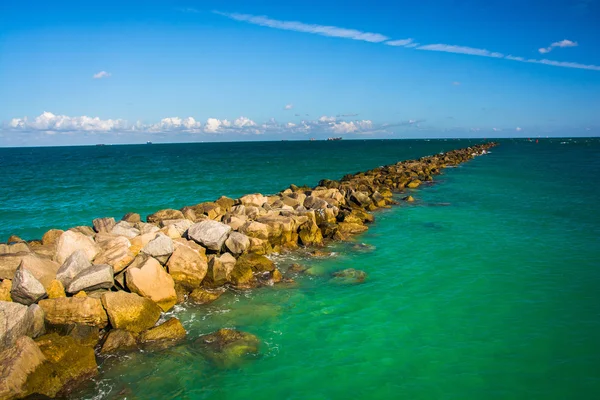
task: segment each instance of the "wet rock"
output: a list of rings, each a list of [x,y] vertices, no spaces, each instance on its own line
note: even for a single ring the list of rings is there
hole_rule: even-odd
[[[62,265],[72,253],[78,250],[82,250],[84,253],[88,261],[93,260],[96,255],[100,252],[99,246],[89,237],[81,233],[69,230],[63,233],[60,237],[57,243],[57,248],[55,257],[55,261]]]
[[[21,266],[17,270],[12,282],[11,297],[14,301],[25,305],[29,305],[33,304],[47,296],[45,288],[30,272]]]
[[[251,254],[246,254],[238,257],[236,264],[236,268],[244,268],[249,267],[252,271],[257,272],[269,272],[275,270],[275,265],[273,261],[266,257],[261,255]]]
[[[112,329],[107,335],[101,348],[100,353],[104,355],[109,354],[113,354],[121,352],[131,351],[137,349],[137,343],[135,338],[132,333],[126,330],[122,329]]]
[[[92,265],[84,250],[76,250],[67,258],[57,271],[56,275],[56,279],[62,283],[64,287],[68,287],[75,278],[76,276],[92,267]]]
[[[250,241],[247,235],[237,232],[232,232],[229,236],[225,242],[227,249],[233,254],[238,255],[243,253],[247,251],[250,246]]]
[[[195,224],[188,229],[188,237],[208,249],[216,251],[220,251],[222,248],[231,230],[231,227],[225,224],[216,221],[206,220]]]
[[[331,275],[333,275],[333,282],[341,284],[354,284],[363,283],[367,277],[366,272],[359,270],[354,269],[350,268],[340,271],[335,272]]]
[[[95,347],[99,343],[100,337],[100,330],[98,327],[86,325],[78,324],[70,324],[66,325],[60,325],[52,327],[53,332],[57,333],[61,336],[69,336],[75,340],[79,344],[83,346],[90,347]]]
[[[67,293],[76,293],[80,291],[91,291],[99,289],[108,289],[112,288],[114,284],[113,275],[113,270],[112,266],[105,264],[100,265],[95,265],[90,268],[85,270],[76,276],[73,280],[67,287]]]
[[[0,399],[11,399],[24,397],[26,395],[25,386],[30,375],[36,371],[38,367],[47,360],[35,342],[29,337],[23,336],[16,341],[15,346],[0,352]]]
[[[208,261],[206,255],[202,252],[196,251],[189,247],[181,245],[176,248],[170,258],[167,264],[168,272],[172,276],[175,283],[190,289],[198,287],[206,275],[208,270]]]
[[[154,326],[160,317],[161,313],[160,307],[151,300],[133,293],[120,292],[108,292],[102,295],[102,303],[107,313],[112,327],[118,329],[123,329],[133,332],[141,332]]]
[[[280,270],[276,268],[271,272],[271,274],[270,278],[273,283],[279,283],[283,280],[283,276]]]
[[[340,222],[338,225],[338,233],[340,233],[344,235],[351,234],[356,234],[364,232],[368,230],[368,227],[362,224],[356,223]]]
[[[296,273],[294,274],[302,273],[308,269],[306,266],[301,265],[297,263],[292,263],[294,264],[291,264],[287,271],[289,273]]]
[[[404,201],[407,202],[414,202],[415,200],[412,196],[408,195],[410,196],[407,196],[401,199]]]
[[[224,292],[223,290],[219,290],[213,291],[202,288],[196,288],[190,293],[189,299],[193,302],[197,304],[207,304],[212,302],[218,299]]]
[[[25,391],[29,394],[33,394],[51,397],[65,396],[82,383],[97,375],[98,371],[93,348],[80,345],[71,336],[61,336],[56,333],[52,333],[38,338],[36,342],[47,361],[39,366],[28,378]]]
[[[108,322],[108,318],[100,300],[89,297],[72,297],[68,298],[63,298],[47,299],[39,301],[39,306],[44,310],[46,323],[52,325],[58,325],[81,324],[103,328],[107,326]]]
[[[141,333],[139,339],[139,343],[146,345],[150,344],[153,345],[158,345],[163,348],[173,345],[185,339],[187,333],[180,321],[176,318],[170,318],[169,320],[155,327]]]
[[[167,220],[184,219],[184,215],[181,211],[172,209],[165,209],[157,212],[153,214],[147,216],[147,223],[158,223],[163,220]]]
[[[238,366],[244,362],[246,357],[258,354],[259,350],[260,342],[258,338],[252,334],[232,329],[222,329],[218,331],[201,337],[195,342],[202,350],[205,356],[218,366],[222,368],[230,368]]]
[[[161,307],[162,311],[168,311],[177,303],[177,297],[173,278],[165,271],[156,259],[150,257],[138,268],[128,268],[126,271],[126,280],[128,289],[135,293],[152,300]]]
[[[209,261],[207,273],[203,282],[206,286],[213,287],[220,286],[230,281],[232,273],[235,267],[236,261],[235,257],[229,253],[225,253],[218,257],[212,256]]]
[[[421,181],[417,179],[413,179],[415,180],[411,180],[405,187],[413,189],[419,187],[421,185]]]
[[[111,231],[112,229],[116,224],[116,223],[115,219],[111,217],[112,218],[98,218],[93,220],[92,222],[94,230],[99,233],[102,232],[107,233]]]
[[[32,316],[32,324],[31,329],[28,334],[33,338],[43,335],[46,331],[45,326],[45,314],[42,308],[37,304],[33,304],[28,307],[28,311]]]

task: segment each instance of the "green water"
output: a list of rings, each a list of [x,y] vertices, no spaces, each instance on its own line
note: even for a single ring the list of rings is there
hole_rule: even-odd
[[[159,398],[207,399],[285,398],[290,399],[595,399],[600,398],[600,245],[600,217],[596,203],[599,194],[594,181],[599,171],[599,143],[546,142],[538,144],[507,141],[486,156],[446,172],[432,185],[413,192],[418,202],[378,212],[374,226],[357,240],[375,248],[356,250],[346,243],[332,246],[333,256],[318,260],[300,255],[277,259],[283,269],[291,260],[309,265],[322,276],[298,276],[296,286],[264,288],[225,296],[210,306],[182,306],[172,313],[182,320],[190,338],[187,344],[159,353],[135,353],[126,358],[105,360],[99,380],[84,393],[85,397],[142,399]],[[223,327],[238,328],[255,334],[264,342],[260,355],[237,369],[221,370],[206,362],[192,343],[197,336]],[[343,287],[331,281],[329,273],[349,266],[366,271],[370,276],[364,284]]]
[[[209,306],[178,306],[171,314],[181,319],[189,334],[187,343],[161,352],[142,352],[101,360],[99,377],[71,397],[95,399],[600,399],[600,211],[599,207],[600,139],[553,139],[536,142],[505,140],[489,154],[456,168],[448,169],[433,184],[411,192],[417,202],[376,212],[376,220],[369,231],[355,239],[373,248],[354,249],[352,244],[336,244],[327,249],[335,253],[322,259],[296,254],[275,259],[284,271],[292,261],[308,265],[318,276],[297,275],[295,284],[227,294]],[[22,175],[5,174],[0,207],[1,233],[34,237],[48,227],[88,224],[92,218],[104,215],[119,216],[128,211],[149,212],[165,206],[177,207],[226,194],[234,196],[253,191],[274,192],[291,183],[315,184],[321,178],[338,178],[344,174],[468,145],[467,141],[383,141],[347,142],[336,143],[292,143],[167,146],[127,146],[79,149],[22,149],[17,153],[0,152],[3,171],[17,171]],[[225,327],[243,329],[261,338],[261,354],[235,369],[220,369],[206,361],[192,342],[201,335]],[[331,282],[330,273],[345,268],[362,269],[369,274],[364,284],[345,286]],[[78,169],[76,178],[64,174]]]

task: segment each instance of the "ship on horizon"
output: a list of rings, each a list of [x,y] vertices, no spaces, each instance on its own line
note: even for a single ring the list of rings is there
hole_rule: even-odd
[[[342,140],[342,137],[331,137],[326,140],[328,141],[337,141]]]

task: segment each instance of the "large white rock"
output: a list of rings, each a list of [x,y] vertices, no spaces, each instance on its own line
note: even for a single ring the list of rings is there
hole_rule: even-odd
[[[93,239],[81,233],[69,230],[63,233],[60,237],[57,244],[57,249],[55,257],[55,261],[62,265],[71,254],[77,250],[82,250],[89,261],[93,260],[96,255],[100,252],[100,247],[95,243]]]
[[[216,221],[209,220],[205,220],[191,226],[188,230],[188,237],[210,250],[220,251],[229,234],[232,229],[230,226]]]
[[[68,257],[59,269],[56,275],[56,279],[62,283],[64,287],[68,287],[75,277],[92,266],[86,254],[83,250],[77,250]]]
[[[134,227],[131,223],[124,221],[120,221],[111,229],[110,233],[116,236],[124,236],[128,238],[132,238],[136,236],[140,235],[140,231]]]
[[[100,289],[109,289],[114,285],[113,274],[113,270],[112,266],[105,264],[95,265],[88,269],[87,269],[76,276],[66,289],[67,292],[73,294],[83,290],[86,291],[90,291]]]
[[[11,296],[14,301],[26,305],[30,305],[35,303],[41,299],[47,296],[45,288],[29,271],[19,266],[14,276],[12,283]]]

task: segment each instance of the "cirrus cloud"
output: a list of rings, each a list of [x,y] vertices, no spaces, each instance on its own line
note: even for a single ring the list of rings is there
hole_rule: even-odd
[[[93,79],[100,79],[107,78],[111,76],[111,73],[105,71],[101,71],[93,75]]]

